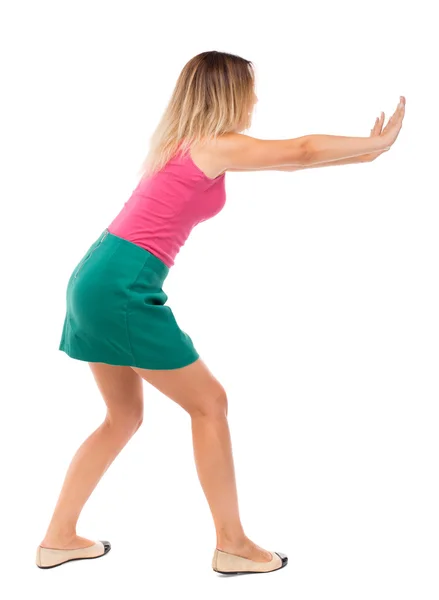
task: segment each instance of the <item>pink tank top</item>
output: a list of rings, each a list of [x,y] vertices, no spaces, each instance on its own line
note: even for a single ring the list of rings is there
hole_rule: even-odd
[[[206,176],[194,163],[189,153],[183,156],[179,151],[160,171],[140,181],[119,213],[107,228],[109,232],[144,248],[158,257],[169,267],[173,265],[176,257],[195,225],[216,215],[223,207],[226,201],[225,182],[225,173],[213,179]]]

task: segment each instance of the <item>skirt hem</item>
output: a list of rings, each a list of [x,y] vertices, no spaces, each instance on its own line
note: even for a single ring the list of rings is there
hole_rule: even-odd
[[[77,356],[63,348],[58,349],[63,352],[72,359],[81,361],[83,362],[100,363],[116,366],[127,366],[131,367],[147,369],[152,370],[171,370],[183,368],[195,362],[200,358],[199,354],[188,359],[181,364],[173,366],[158,366],[156,363],[154,366],[141,364],[131,364],[131,362],[116,362],[105,360],[91,359],[83,357]]]

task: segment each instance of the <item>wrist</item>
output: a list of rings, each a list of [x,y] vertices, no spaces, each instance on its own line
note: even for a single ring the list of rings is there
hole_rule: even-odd
[[[372,138],[370,138],[377,142],[376,143],[376,147],[374,151],[372,152],[383,152],[389,150],[391,146],[391,140],[385,135],[378,135],[380,136],[375,136]]]

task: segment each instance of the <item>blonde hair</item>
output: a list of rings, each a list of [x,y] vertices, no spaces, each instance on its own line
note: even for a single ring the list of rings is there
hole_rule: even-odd
[[[180,73],[168,105],[156,129],[150,139],[150,148],[139,172],[142,178],[152,175],[161,169],[176,152],[180,150],[186,155],[192,145],[210,139],[227,132],[249,127],[249,111],[252,106],[255,78],[254,66],[252,62],[236,55],[215,51],[202,52],[189,60]]]

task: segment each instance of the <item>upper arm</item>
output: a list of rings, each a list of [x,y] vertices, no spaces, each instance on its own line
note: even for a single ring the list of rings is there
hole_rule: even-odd
[[[308,162],[309,157],[308,136],[282,140],[264,140],[237,133],[228,133],[217,138],[215,153],[224,170],[250,170],[277,169],[282,170],[281,167],[287,167],[289,171],[298,168],[303,168]]]
[[[237,172],[248,171],[264,171],[268,170],[285,171],[291,172],[299,170],[302,170],[306,168],[305,166],[294,166],[290,165],[292,166],[278,166],[264,167],[257,169],[246,169],[232,168],[228,168],[227,171]]]

